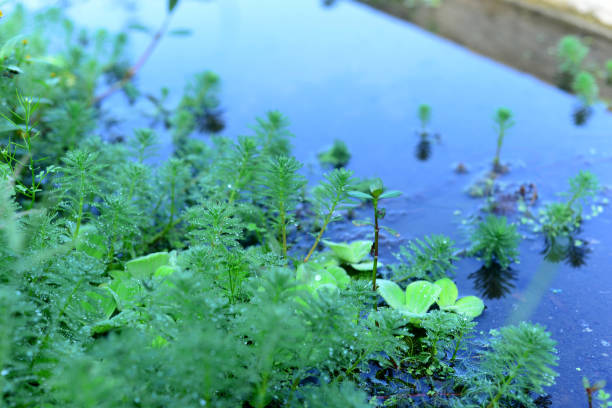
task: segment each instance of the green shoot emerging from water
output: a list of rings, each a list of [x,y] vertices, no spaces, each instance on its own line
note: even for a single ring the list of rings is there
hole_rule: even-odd
[[[472,246],[471,253],[479,255],[487,267],[496,262],[504,269],[508,268],[511,262],[516,261],[519,255],[518,248],[520,237],[514,224],[508,224],[507,218],[490,215],[478,225],[471,238],[472,242]]]
[[[579,229],[582,221],[582,205],[587,199],[596,195],[600,188],[596,176],[587,171],[581,171],[578,175],[570,179],[570,190],[562,195],[569,197],[566,202],[554,203],[548,205],[541,215],[542,228],[548,239],[554,239],[559,236],[568,236]]]
[[[586,107],[593,105],[597,100],[599,93],[599,88],[596,81],[595,77],[589,73],[585,71],[580,71],[576,76],[572,84],[572,90],[578,97],[583,105]]]
[[[418,117],[421,124],[421,134],[427,134],[427,129],[431,120],[431,109],[430,105],[425,104],[421,104],[418,108]]]
[[[497,138],[496,151],[493,163],[493,171],[497,173],[503,172],[502,167],[500,161],[500,155],[501,149],[505,135],[507,130],[512,127],[515,123],[513,119],[513,115],[511,110],[507,108],[501,107],[496,112],[494,118],[495,126],[498,136]]]
[[[381,199],[392,198],[400,196],[402,192],[394,190],[386,191],[385,190],[381,179],[374,179],[370,186],[368,194],[358,191],[351,191],[349,194],[353,197],[372,201],[374,210],[374,244],[372,250],[374,261],[372,275],[372,290],[376,292],[376,281],[379,247],[379,234],[380,230],[379,219],[384,218],[385,212],[384,208],[379,209],[378,204]]]
[[[348,208],[350,201],[349,191],[351,188],[354,180],[352,177],[353,173],[344,169],[337,169],[325,175],[327,181],[322,183],[315,188],[313,193],[314,197],[315,206],[320,216],[324,217],[323,223],[314,243],[303,261],[307,262],[319,243],[329,223],[338,220],[337,212]]]

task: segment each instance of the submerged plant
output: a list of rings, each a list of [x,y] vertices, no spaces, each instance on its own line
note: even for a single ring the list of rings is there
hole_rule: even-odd
[[[351,154],[347,147],[346,143],[341,140],[335,140],[332,147],[326,151],[319,153],[317,157],[320,163],[324,165],[329,165],[337,169],[341,168],[346,166],[350,160]]]
[[[496,112],[494,117],[494,121],[496,125],[497,136],[496,151],[495,156],[493,162],[493,168],[494,172],[499,173],[503,172],[503,168],[500,162],[500,155],[501,149],[505,135],[508,129],[512,127],[515,123],[513,119],[513,115],[511,110],[507,108],[501,107]]]
[[[486,219],[478,224],[471,237],[472,243],[471,254],[477,254],[484,262],[485,266],[490,267],[495,261],[504,269],[508,268],[512,262],[516,262],[519,256],[518,247],[520,240],[520,236],[517,231],[516,225],[508,223],[506,218],[489,215]]]
[[[379,209],[378,205],[380,200],[397,197],[401,195],[401,191],[393,190],[385,191],[382,180],[376,178],[370,185],[368,194],[358,191],[351,191],[349,194],[353,197],[372,201],[374,212],[374,243],[371,251],[374,259],[372,271],[372,290],[376,292],[376,280],[379,251],[379,236],[380,230],[379,219],[383,219],[386,211],[382,208]]]

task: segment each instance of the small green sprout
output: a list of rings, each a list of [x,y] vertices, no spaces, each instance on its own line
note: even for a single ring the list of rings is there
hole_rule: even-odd
[[[502,167],[500,163],[500,155],[501,149],[506,131],[514,125],[513,114],[511,110],[504,107],[500,107],[495,114],[494,119],[496,126],[496,130],[498,134],[497,141],[495,157],[493,163],[493,168],[494,172],[498,173],[502,173]]]
[[[510,263],[517,260],[519,255],[518,246],[520,240],[520,236],[517,232],[516,225],[508,223],[506,218],[489,215],[485,220],[478,225],[471,238],[473,244],[470,252],[473,254],[478,254],[488,268],[496,261],[503,269],[509,268]]]
[[[379,200],[397,197],[402,194],[400,191],[394,190],[385,191],[382,181],[378,178],[372,181],[369,190],[369,195],[360,191],[352,191],[348,194],[358,199],[371,200],[374,208],[374,244],[372,250],[374,260],[372,274],[372,290],[376,292],[376,279],[379,249],[379,231],[380,233],[379,219],[384,218],[385,212],[383,208],[379,209],[378,206]]]
[[[431,109],[430,105],[426,104],[421,104],[418,108],[418,117],[421,123],[421,134],[427,134],[427,129],[431,120]]]
[[[578,97],[583,105],[587,107],[593,105],[597,100],[599,93],[599,88],[597,84],[596,80],[593,75],[585,71],[580,71],[576,76],[572,84],[572,90]]]
[[[595,196],[600,189],[598,181],[595,175],[587,171],[582,171],[577,175],[569,180],[570,187],[569,191],[562,194],[568,198],[567,202],[552,203],[548,205],[541,215],[542,228],[548,238],[553,240],[559,236],[568,236],[577,231],[581,225],[582,219],[582,205],[587,199]]]

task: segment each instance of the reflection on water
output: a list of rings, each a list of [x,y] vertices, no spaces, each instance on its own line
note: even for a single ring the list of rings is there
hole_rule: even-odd
[[[582,126],[586,124],[592,115],[593,109],[589,106],[583,105],[579,105],[574,111],[572,115],[575,126]]]
[[[503,269],[498,263],[494,262],[488,267],[484,265],[479,269],[469,275],[469,278],[473,280],[475,289],[477,289],[486,299],[497,299],[503,297],[512,291],[515,287],[514,283],[517,279],[518,274],[514,269],[510,268]]]
[[[431,157],[432,149],[432,144],[428,137],[421,137],[421,140],[417,143],[415,151],[415,156],[418,160],[423,161],[427,161]]]
[[[588,255],[591,251],[587,243],[580,239],[573,236],[562,236],[558,237],[545,237],[545,247],[542,252],[546,261],[557,263],[564,261],[573,267],[578,268],[584,266],[586,263]]]

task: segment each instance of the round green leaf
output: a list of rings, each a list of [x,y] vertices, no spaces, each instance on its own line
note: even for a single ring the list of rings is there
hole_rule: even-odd
[[[401,287],[394,282],[387,280],[382,279],[377,281],[377,291],[391,308],[400,310],[405,309],[405,294]]]
[[[405,297],[407,310],[412,313],[419,315],[425,314],[434,302],[438,299],[441,289],[440,287],[427,281],[417,281],[410,284],[406,289]]]
[[[458,300],[455,305],[450,307],[446,309],[463,315],[471,319],[477,317],[482,313],[484,309],[484,305],[483,301],[479,298],[475,296],[467,296]]]
[[[458,294],[458,290],[456,285],[451,279],[447,278],[442,278],[434,283],[441,288],[441,291],[438,298],[437,303],[440,307],[442,309],[449,306],[453,306],[457,300]]]

